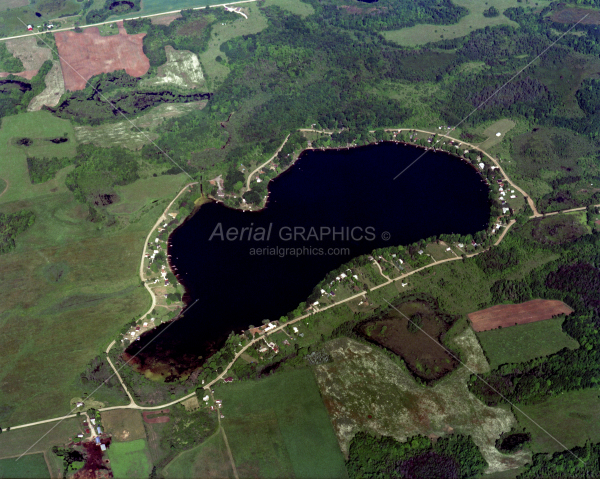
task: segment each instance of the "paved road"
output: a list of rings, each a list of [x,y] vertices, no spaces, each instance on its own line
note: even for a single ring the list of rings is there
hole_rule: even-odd
[[[132,17],[117,19],[89,25],[79,26],[83,29],[92,27],[96,27],[107,24],[111,24],[119,21],[143,18],[147,18],[171,14],[175,14],[180,13],[181,9],[153,14]],[[32,32],[25,34],[8,37],[0,38],[0,41],[15,39],[38,35],[50,32],[51,33],[74,30],[76,28],[75,27],[68,27],[57,29],[47,30],[40,32]],[[222,7],[244,3],[250,3],[258,0],[242,0],[233,2],[215,5],[210,5],[210,8],[218,7]],[[204,9],[208,7],[203,6],[201,7],[197,7],[191,8],[194,10]],[[58,21],[61,19],[55,19]]]

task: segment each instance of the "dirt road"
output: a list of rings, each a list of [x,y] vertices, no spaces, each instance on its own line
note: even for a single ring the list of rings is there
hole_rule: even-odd
[[[275,159],[278,154],[282,149],[286,143],[290,135],[288,134],[282,144],[270,159],[258,167],[250,173],[247,179],[246,189],[250,191],[250,182],[252,177],[255,173]]]

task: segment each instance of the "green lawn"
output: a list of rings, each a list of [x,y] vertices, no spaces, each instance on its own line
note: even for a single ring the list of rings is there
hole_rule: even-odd
[[[188,451],[183,452],[167,465],[164,469],[164,474],[167,479],[192,479],[210,477],[229,478],[233,478],[233,470],[231,466],[225,443],[221,432],[217,431],[213,436],[200,445]]]
[[[0,457],[4,458],[8,458],[21,455],[32,446],[28,453],[42,452],[55,445],[67,444],[78,434],[83,431],[81,423],[83,422],[77,418],[70,418],[57,423],[52,423],[42,424],[25,428],[5,431],[0,434]],[[17,424],[12,424],[3,421],[1,427],[14,426]]]
[[[47,111],[37,111],[6,117],[1,120],[0,135],[0,143],[2,147],[2,168],[0,175],[10,186],[0,198],[0,204],[18,200],[23,200],[49,193],[53,188],[58,188],[57,192],[67,191],[66,187],[60,181],[54,180],[33,186],[30,181],[26,160],[27,156],[48,157],[71,157],[75,155],[77,143],[72,125],[69,121],[57,118]],[[27,147],[18,145],[16,141],[25,137],[32,140],[32,145]],[[59,137],[66,137],[69,141],[63,143],[55,144],[49,141]]]
[[[300,0],[265,0],[264,5],[266,7],[273,6],[277,6],[294,14],[299,15],[304,18],[314,13],[314,9],[311,5]]]
[[[451,39],[465,36],[475,30],[484,28],[488,26],[509,25],[518,28],[518,24],[509,19],[501,13],[508,8],[523,6],[518,0],[492,0],[485,2],[478,0],[454,0],[454,4],[465,7],[469,10],[469,14],[464,17],[456,24],[446,25],[421,24],[403,29],[383,32],[384,36],[389,40],[404,46],[414,46],[444,39]],[[500,16],[487,18],[483,16],[483,11],[487,10],[490,6],[494,6],[501,12]],[[541,9],[549,4],[549,0],[539,0],[535,3]]]
[[[240,477],[280,478],[285,477],[318,478],[346,477],[344,461],[311,369],[302,369],[281,373],[258,381],[234,383],[220,386],[214,396],[223,400],[222,414],[226,417],[220,421],[227,435],[237,469]]]
[[[578,342],[562,331],[563,318],[558,317],[532,323],[476,333],[479,340],[490,362],[490,367],[495,368],[502,364],[513,362],[522,362],[538,357],[550,355],[565,347],[572,349],[578,348]]]
[[[551,435],[567,447],[584,446],[587,439],[594,443],[600,442],[600,430],[597,426],[600,422],[600,389],[588,389],[563,394],[539,404],[531,405],[517,405],[522,412],[514,410],[516,416],[521,426],[526,428],[532,435],[532,442],[533,452],[551,452],[562,451],[564,448],[532,422],[526,415],[545,429]]]
[[[38,453],[24,456],[17,461],[16,458],[6,459],[0,460],[0,479],[28,479],[49,478],[51,477],[43,455]]]
[[[108,449],[108,456],[111,462],[111,468],[116,479],[127,478],[143,478],[148,477],[152,469],[152,464],[150,458],[150,452],[146,440],[142,439],[129,442],[112,443]]]

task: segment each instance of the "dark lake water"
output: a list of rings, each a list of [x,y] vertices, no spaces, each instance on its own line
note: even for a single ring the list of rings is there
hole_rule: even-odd
[[[199,356],[207,357],[213,349],[218,348],[229,333],[261,324],[263,319],[274,320],[294,309],[307,298],[316,284],[330,271],[352,258],[386,246],[412,243],[420,239],[444,233],[472,234],[487,227],[490,211],[487,186],[472,166],[444,152],[428,152],[399,178],[392,179],[423,153],[423,149],[394,143],[383,143],[348,150],[306,151],[294,165],[269,185],[270,195],[267,207],[259,212],[244,212],[228,208],[220,203],[206,204],[171,235],[172,262],[189,295],[188,303],[199,300],[182,318],[165,329],[163,324],[129,347],[128,353],[135,353],[159,333],[161,335],[136,357],[147,367],[154,363],[170,364],[178,373],[200,364]],[[304,248],[310,252],[299,256],[278,254],[285,248]],[[327,251],[331,248],[348,248],[343,254]],[[257,255],[257,250],[270,249],[270,255]],[[246,228],[240,241],[241,228]]]

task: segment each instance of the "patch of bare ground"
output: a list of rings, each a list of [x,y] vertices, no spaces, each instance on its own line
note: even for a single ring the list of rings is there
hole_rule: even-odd
[[[29,4],[29,0],[4,0],[3,3],[3,7],[6,9],[16,8],[18,7],[25,6]]]
[[[581,22],[581,24],[589,24],[600,25],[600,11],[580,8],[565,8],[558,11],[551,16],[552,21],[559,23],[574,23]],[[587,15],[589,15],[584,20],[580,20]]]
[[[177,30],[177,34],[183,36],[195,36],[200,35],[202,31],[209,23],[207,19],[202,18],[197,20],[189,22],[184,25]]]
[[[164,49],[168,60],[164,65],[159,66],[155,77],[142,82],[143,86],[168,85],[173,85],[186,88],[194,88],[204,81],[204,77],[200,63],[197,55],[190,51],[184,50],[176,50],[168,44]]]
[[[157,17],[151,17],[151,22],[152,24],[161,25],[168,25],[174,21],[176,19],[181,17],[181,15],[179,14],[171,14],[169,15],[165,15]]]
[[[29,71],[24,71],[16,73],[12,74],[20,77],[30,80],[38,73],[38,70],[27,70]],[[0,78],[6,77],[10,75],[10,73],[2,72],[0,74]]]
[[[139,77],[146,73],[150,67],[148,59],[142,50],[144,33],[128,35],[123,27],[121,22],[117,22],[119,30],[119,35],[101,36],[98,27],[87,28],[80,33],[69,31],[57,32],[55,36],[57,48],[60,55],[66,90],[73,91],[84,89],[88,80],[95,75],[123,69],[131,76]]]
[[[59,61],[54,61],[53,66],[46,76],[45,81],[46,87],[40,94],[33,98],[28,107],[28,111],[39,111],[44,105],[46,106],[53,107],[57,105],[62,95],[65,91],[64,81],[61,66]]]
[[[37,45],[36,38],[32,36],[5,41],[7,48],[13,55],[21,60],[25,71],[35,70],[37,72],[44,62],[52,58],[51,50],[45,46],[41,47]]]
[[[531,459],[531,453],[523,450],[511,455],[501,454],[495,447],[495,442],[502,432],[509,431],[516,421],[512,413],[504,409],[488,407],[469,392],[467,385],[472,371],[481,373],[490,369],[472,329],[468,329],[453,340],[452,346],[461,351],[461,357],[469,369],[463,365],[430,388],[417,384],[409,373],[379,351],[369,346],[347,338],[340,338],[327,343],[324,349],[333,359],[333,363],[317,366],[315,372],[322,396],[331,418],[342,451],[347,455],[350,441],[356,432],[362,429],[374,434],[389,435],[401,441],[413,435],[444,436],[453,432],[471,435],[488,463],[488,473],[518,468]]]

